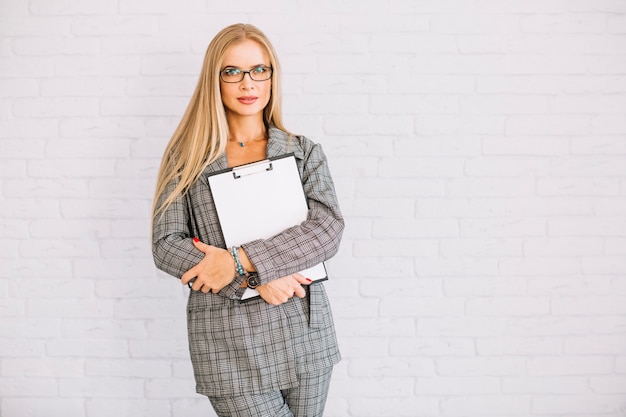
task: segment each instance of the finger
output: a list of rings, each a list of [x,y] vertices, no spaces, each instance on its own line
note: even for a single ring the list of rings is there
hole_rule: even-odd
[[[203,252],[205,252],[207,247],[210,246],[202,242],[196,237],[193,238],[193,244],[195,248]]]
[[[304,288],[303,287],[298,285],[295,289],[293,294],[300,298],[304,298],[306,296],[306,292]]]
[[[201,282],[200,279],[196,278],[196,280],[192,283],[191,288],[191,289],[195,291],[199,291],[205,286],[204,283]]]
[[[299,283],[303,285],[307,285],[311,283],[313,281],[299,273],[294,273],[296,274],[292,274],[292,277]]]
[[[192,267],[191,269],[184,273],[181,277],[181,283],[184,285],[188,284],[191,280],[197,276],[197,274],[196,267]]]
[[[210,292],[211,290],[211,288],[205,285],[203,285],[200,290],[202,292],[206,294]]]

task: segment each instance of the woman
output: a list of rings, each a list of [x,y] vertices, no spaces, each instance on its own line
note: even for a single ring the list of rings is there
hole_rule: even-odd
[[[329,387],[332,368],[340,359],[328,298],[321,283],[309,284],[310,280],[297,273],[330,258],[337,252],[344,225],[322,147],[305,138],[287,133],[282,122],[279,66],[274,49],[264,34],[252,25],[236,24],[226,28],[217,34],[208,47],[199,81],[188,107],[165,151],[158,177],[153,214],[153,255],[158,268],[181,279],[182,284],[191,286],[187,309],[189,345],[198,393],[208,396],[218,416],[291,416],[310,417],[322,415]],[[225,246],[206,176],[215,171],[287,153],[295,154],[309,208],[307,220],[268,239],[255,240],[232,249]],[[239,299],[247,286],[256,288],[261,297],[242,303]],[[241,220],[242,224],[255,222],[254,202],[238,196],[250,209],[249,217]]]

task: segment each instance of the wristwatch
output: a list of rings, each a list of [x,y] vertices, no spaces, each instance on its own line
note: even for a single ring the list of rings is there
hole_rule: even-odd
[[[247,287],[251,289],[255,289],[256,287],[260,285],[260,280],[257,273],[256,272],[252,272],[247,274]]]

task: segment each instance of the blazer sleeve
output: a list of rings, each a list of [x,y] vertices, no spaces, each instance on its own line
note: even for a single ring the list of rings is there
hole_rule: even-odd
[[[329,259],[337,253],[344,228],[344,221],[337,200],[336,194],[326,158],[321,146],[304,139],[305,143],[311,144],[302,161],[302,182],[308,205],[308,211],[307,220],[298,225],[291,227],[268,239],[255,240],[242,245],[258,273],[262,283],[306,269]]]
[[[180,279],[183,274],[196,265],[204,258],[204,254],[196,249],[193,243],[192,228],[192,220],[190,216],[190,205],[188,195],[176,199],[158,218],[153,220],[152,250],[155,264],[157,268],[171,275]],[[234,299],[240,299],[242,291],[239,289],[243,279],[237,277],[217,294]],[[176,186],[176,181],[172,181],[158,200],[159,205]]]

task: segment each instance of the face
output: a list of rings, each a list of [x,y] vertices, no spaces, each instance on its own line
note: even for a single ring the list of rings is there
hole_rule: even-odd
[[[262,122],[263,111],[269,102],[271,94],[271,79],[263,81],[255,81],[250,78],[250,74],[245,73],[242,81],[234,83],[228,83],[220,79],[221,98],[225,107],[227,117],[259,117]],[[228,47],[220,70],[234,68],[246,71],[255,69],[261,66],[270,67],[270,60],[262,46],[255,41],[247,39]]]

